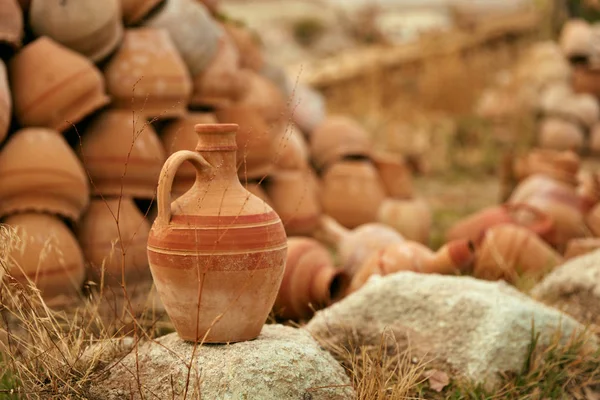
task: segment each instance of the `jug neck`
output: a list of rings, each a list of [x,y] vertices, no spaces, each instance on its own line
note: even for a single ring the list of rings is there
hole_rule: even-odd
[[[236,136],[238,124],[196,124],[195,129],[198,136],[198,141],[195,150],[201,154],[213,167],[213,175],[210,180],[223,181],[231,181],[239,183],[237,172],[237,149]]]

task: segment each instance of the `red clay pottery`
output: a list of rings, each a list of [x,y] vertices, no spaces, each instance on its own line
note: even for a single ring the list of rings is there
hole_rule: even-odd
[[[593,49],[592,37],[593,37],[591,25],[586,21],[582,19],[570,19],[563,25],[558,42],[561,50],[565,57],[569,59],[578,59],[587,60]]]
[[[488,280],[496,280],[503,279],[511,283],[515,283],[519,277],[527,276],[536,279],[563,263],[563,257],[540,238],[528,229],[512,224],[501,224],[493,227],[486,232],[483,240],[477,251],[477,255],[473,273],[476,278]]]
[[[548,117],[543,120],[539,128],[538,136],[538,140],[540,147],[549,149],[562,150],[570,150],[578,152],[583,148],[585,137],[583,130],[578,124],[560,118],[552,117]]]
[[[573,185],[577,183],[577,175],[579,171],[581,162],[580,158],[574,151],[563,151],[548,149],[543,149],[535,148],[530,151],[524,156],[520,158],[515,162],[514,169],[514,175],[520,181],[532,175],[539,174],[545,175],[557,180]]]
[[[586,210],[591,210],[600,200],[600,183],[598,174],[594,172],[590,171],[581,171],[578,184],[576,191],[581,200],[583,209]]]
[[[2,60],[0,60],[0,143],[2,143],[6,137],[7,133],[10,126],[12,111],[12,99],[7,76],[6,66]]]
[[[377,213],[377,222],[383,223],[397,230],[404,238],[424,244],[428,243],[430,235],[432,223],[432,218],[430,206],[423,198],[417,198],[405,200],[389,199],[383,201],[380,206]]]
[[[593,235],[600,238],[600,205],[597,205],[589,211],[585,217],[585,222],[587,226]]]
[[[385,189],[376,169],[370,161],[356,160],[348,160],[335,163],[327,169],[322,179],[321,202],[324,212],[332,217],[348,228],[354,228],[363,224],[376,221],[379,209],[385,198]]]
[[[200,124],[195,127],[199,140],[195,151],[180,151],[171,155],[164,164],[158,184],[158,215],[152,226],[148,241],[148,253],[152,275],[164,307],[180,337],[185,340],[207,343],[225,343],[251,340],[258,336],[275,301],[284,273],[287,249],[285,230],[278,215],[264,202],[243,188],[236,173],[236,124]],[[190,161],[198,171],[198,179],[191,189],[172,203],[170,193],[176,171],[185,161]]]
[[[24,34],[24,26],[23,13],[17,0],[0,0],[0,44],[4,44],[15,50],[19,49],[21,47]]]
[[[275,165],[278,169],[287,170],[304,170],[309,168],[309,163],[310,155],[308,145],[304,137],[297,127],[293,124],[289,124],[284,131],[276,140],[277,146],[277,152],[275,161]]]
[[[181,150],[193,150],[196,146],[198,140],[197,135],[194,131],[194,126],[198,124],[213,124],[217,122],[213,113],[205,113],[195,112],[188,114],[181,118],[167,124],[161,132],[161,139],[167,156]],[[196,171],[191,163],[184,163],[178,170],[173,183],[172,190],[173,197],[176,197],[184,193],[191,188],[196,179]]]
[[[594,125],[594,126],[591,130],[589,136],[589,141],[588,145],[589,147],[590,153],[594,155],[599,155],[600,153],[600,123],[598,123]]]
[[[47,301],[62,295],[74,297],[79,293],[85,278],[85,272],[83,255],[75,236],[59,218],[44,213],[20,213],[7,218],[3,223],[16,229],[20,242],[10,253],[9,261],[10,273],[15,279],[24,285],[29,285],[29,280],[40,290],[42,297]]]
[[[240,58],[240,68],[249,69],[257,72],[261,71],[265,64],[264,54],[259,41],[259,36],[248,28],[240,24],[227,21],[221,24],[226,33],[233,41],[238,51]]]
[[[314,89],[299,82],[294,87],[289,103],[291,110],[292,120],[302,131],[306,136],[311,137],[314,131],[326,118],[326,108],[324,96]]]
[[[266,191],[273,204],[274,209],[280,217],[285,227],[288,236],[296,236],[309,235],[314,231],[318,224],[321,213],[321,206],[319,202],[318,192],[319,190],[317,177],[313,170],[309,169],[294,171],[278,171],[269,177],[269,182],[266,186]]]
[[[298,320],[310,318],[315,311],[326,307],[342,298],[350,282],[350,276],[342,270],[335,267],[331,254],[328,249],[312,238],[302,237],[290,237],[288,241],[288,251],[284,277],[273,309],[277,316],[286,319]]]
[[[138,23],[144,18],[152,11],[158,7],[164,0],[121,0],[121,11],[124,21],[126,25],[133,25]]]
[[[516,204],[504,204],[486,208],[459,221],[450,228],[446,235],[446,240],[449,241],[461,239],[468,239],[475,243],[479,243],[487,230],[494,226],[502,224],[519,224],[514,215],[516,211],[523,211],[531,213],[534,218],[530,221],[525,221],[528,223],[525,227],[534,233],[542,237],[549,235],[552,231],[554,225],[552,219],[537,209],[526,204],[514,203]]]
[[[163,29],[143,28],[130,28],[125,31],[122,45],[104,69],[108,91],[113,99],[113,106],[117,108],[132,110],[144,118],[166,118],[185,116],[192,89],[191,78],[167,31]]]
[[[89,203],[89,189],[87,176],[82,165],[62,135],[55,131],[45,128],[25,128],[14,133],[7,141],[0,154],[0,217],[16,212],[35,211],[54,213],[73,220],[77,220]]]
[[[161,141],[151,125],[144,120],[133,116],[131,112],[123,110],[108,110],[96,116],[87,128],[83,136],[82,143],[77,150],[92,182],[92,191],[94,195],[111,196],[119,196],[124,195],[139,198],[153,199],[161,167],[166,157]]]
[[[414,192],[413,188],[412,175],[409,167],[402,156],[397,156],[392,154],[379,152],[371,157],[375,165],[384,184],[387,196],[396,199],[408,199],[412,197]]]
[[[105,91],[104,81],[101,73],[88,59],[47,37],[43,36],[31,42],[12,58],[8,65],[16,117],[22,126],[30,126],[47,127],[62,132],[82,119],[108,104],[110,100]]]
[[[592,95],[599,99],[600,95],[600,71],[597,67],[593,69],[588,66],[577,66],[573,68],[572,81],[573,89],[575,93],[583,93]]]
[[[313,235],[316,239],[336,248],[339,265],[352,276],[355,274],[360,267],[371,254],[391,244],[403,242],[404,238],[395,230],[383,224],[375,223],[364,224],[352,230],[346,229],[331,217],[323,215],[317,228]]]
[[[310,144],[312,157],[316,167],[322,169],[330,164],[347,156],[361,155],[366,156],[370,155],[371,145],[371,141],[368,133],[356,122],[349,118],[341,116],[328,116],[313,132],[310,137]]]
[[[353,278],[349,290],[349,294],[361,288],[373,274],[383,276],[403,271],[409,271],[432,274],[458,274],[470,266],[475,257],[475,249],[472,243],[467,240],[460,239],[446,244],[438,251],[434,252],[424,245],[416,242],[408,241],[389,245],[373,253],[365,262]]]
[[[247,87],[244,92],[238,103],[239,105],[253,109],[266,121],[270,128],[279,131],[283,131],[287,122],[287,107],[283,93],[273,82],[257,73],[250,70],[241,70],[242,77],[247,83]]]
[[[56,0],[32,0],[29,12],[29,20],[33,33],[37,36],[47,36],[67,47],[84,55],[94,62],[104,59],[117,48],[123,36],[123,27],[120,8],[120,0],[78,0],[74,1]]]
[[[99,281],[103,279],[104,284],[117,286],[123,283],[130,284],[142,280],[151,278],[148,262],[146,249],[150,225],[136,206],[132,198],[124,196],[120,198],[93,199],[77,227],[77,236],[82,247],[86,260],[90,265],[90,275]]]
[[[246,182],[248,183],[244,183],[244,187],[251,193],[257,197],[262,200],[272,208],[273,208],[273,203],[263,188],[261,183],[259,182]]]

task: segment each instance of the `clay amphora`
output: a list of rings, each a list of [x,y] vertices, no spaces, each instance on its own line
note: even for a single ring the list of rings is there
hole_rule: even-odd
[[[391,244],[378,251],[374,252],[365,262],[354,276],[349,289],[349,294],[361,288],[373,274],[383,276],[402,271],[410,271],[431,274],[458,274],[470,267],[475,257],[475,248],[471,241],[460,239],[446,244],[435,253],[424,245],[420,243],[409,241]]]
[[[587,60],[593,49],[592,36],[592,29],[589,23],[582,19],[570,19],[563,25],[558,42],[561,50],[565,57],[571,60]]]
[[[9,259],[10,273],[15,279],[24,285],[28,285],[28,278],[40,290],[44,300],[51,300],[60,296],[76,297],[80,291],[85,277],[85,272],[83,255],[75,236],[59,218],[44,213],[22,213],[11,216],[2,222],[7,225],[15,228],[21,242],[11,251]]]
[[[312,157],[316,167],[322,169],[331,164],[347,156],[354,156],[358,155],[367,156],[370,154],[371,146],[371,141],[368,133],[356,122],[349,118],[341,116],[328,116],[313,132],[310,137],[310,145]]]
[[[29,12],[29,20],[33,33],[37,36],[47,36],[67,47],[84,55],[94,62],[104,59],[117,48],[123,36],[123,26],[121,18],[120,0],[104,0],[100,2],[96,0],[78,0],[74,1],[54,0],[32,0]]]
[[[5,45],[12,49],[13,51],[19,49],[22,45],[24,33],[24,26],[23,13],[17,0],[0,0],[0,44]]]
[[[148,241],[148,253],[151,271],[158,293],[175,328],[182,339],[207,343],[221,343],[251,340],[258,336],[274,303],[283,277],[287,250],[285,230],[279,217],[267,204],[243,188],[236,173],[236,124],[200,124],[195,127],[199,140],[195,151],[180,151],[171,155],[164,164],[158,184],[158,215],[152,226]],[[177,170],[185,161],[190,161],[198,171],[198,179],[192,188],[172,203],[170,193],[173,180]]]
[[[263,51],[260,45],[258,36],[253,31],[246,27],[232,22],[227,21],[221,24],[226,33],[233,41],[238,51],[240,58],[240,64],[241,68],[248,69],[258,72],[261,71],[265,64],[265,60],[263,55]]]
[[[390,199],[388,198],[383,201],[380,206],[377,213],[377,222],[383,223],[397,230],[404,238],[424,244],[428,244],[432,225],[432,213],[429,205],[423,198],[415,198],[406,200]]]
[[[77,235],[87,262],[90,264],[89,275],[99,282],[102,278],[105,285],[117,286],[124,282],[127,286],[138,281],[151,279],[146,249],[150,225],[130,197],[124,196],[120,198],[92,199],[89,207],[77,227]]]
[[[9,79],[12,89],[15,113],[18,121],[22,126],[47,127],[61,132],[109,103],[111,99],[106,95],[104,80],[99,70],[85,57],[45,36],[32,41],[9,61]]]
[[[575,184],[577,181],[577,175],[579,171],[581,162],[580,158],[574,151],[563,151],[548,149],[535,148],[516,161],[514,167],[514,176],[520,181],[532,175],[539,174],[545,175],[568,184]]]
[[[157,180],[163,163],[166,157],[161,141],[151,125],[143,119],[134,117],[131,112],[123,110],[108,110],[95,117],[83,134],[82,143],[77,149],[79,155],[92,181],[92,191],[94,195],[111,196],[119,196],[124,195],[139,198],[154,198]]]
[[[288,241],[288,251],[284,277],[273,309],[276,315],[282,318],[297,320],[310,318],[318,310],[324,308],[341,299],[346,291],[350,281],[349,275],[341,269],[335,267],[331,252],[316,240],[305,237],[290,237]]]
[[[364,160],[348,160],[335,163],[327,169],[322,179],[321,202],[324,212],[329,215],[348,228],[354,228],[363,224],[376,221],[379,209],[385,198],[385,189],[376,169],[371,162]]]
[[[10,126],[12,113],[12,99],[7,76],[6,66],[4,62],[0,59],[0,143],[2,143],[6,137],[8,130]]]
[[[587,66],[577,66],[573,69],[572,82],[574,92],[588,94],[592,95],[598,99],[600,96],[600,71],[596,68],[592,69]]]
[[[193,150],[196,146],[198,140],[197,135],[194,130],[194,126],[198,124],[212,124],[217,123],[215,115],[211,113],[192,112],[165,125],[161,132],[160,137],[167,155],[168,156],[180,150]],[[175,177],[172,188],[172,195],[176,197],[184,193],[191,188],[196,179],[196,171],[191,163],[184,163],[179,169]]]
[[[44,128],[25,128],[14,133],[7,141],[0,154],[0,216],[5,216],[14,212],[35,211],[53,213],[76,221],[88,205],[90,192],[87,175],[81,163],[62,135],[55,131]]]
[[[567,244],[566,249],[564,255],[564,259],[567,260],[578,257],[582,256],[600,249],[600,238],[595,237],[591,238],[578,238],[570,240]]]
[[[477,251],[477,255],[473,275],[479,279],[492,280],[503,279],[511,283],[515,283],[519,277],[528,277],[538,279],[546,273],[563,263],[563,257],[529,229],[512,224],[501,224],[493,227],[486,232],[483,240]]]
[[[300,131],[294,124],[289,124],[284,131],[276,140],[277,146],[277,152],[275,160],[275,166],[277,169],[288,170],[304,170],[309,168],[309,162],[310,156],[308,144]]]
[[[392,154],[379,152],[371,157],[375,165],[384,184],[387,196],[397,199],[407,199],[412,197],[414,192],[413,187],[412,174],[407,164],[402,156],[397,156]]]
[[[538,136],[538,140],[540,147],[549,149],[562,150],[570,150],[578,152],[583,148],[585,137],[582,128],[577,124],[560,118],[552,117],[548,117],[543,120],[539,128]]]
[[[313,235],[318,240],[336,249],[337,251],[338,263],[350,276],[354,275],[367,258],[377,251],[391,244],[403,242],[405,239],[396,231],[392,228],[386,225],[378,223],[370,223],[362,225],[352,230],[345,228],[332,218],[324,214],[320,219],[319,224]]]
[[[319,202],[318,192],[319,192],[318,180],[313,170],[309,169],[294,171],[278,171],[269,177],[269,181],[266,187],[267,194],[271,200],[274,209],[280,217],[285,227],[288,236],[293,236],[310,235],[318,225],[321,212],[321,206]]]
[[[121,11],[124,21],[126,25],[133,25],[138,23],[161,4],[164,0],[121,0]]]
[[[113,98],[113,107],[135,111],[135,113],[143,118],[166,118],[185,116],[192,90],[192,84],[190,76],[183,61],[166,30],[149,28],[130,28],[125,31],[122,45],[104,69],[108,91]]]

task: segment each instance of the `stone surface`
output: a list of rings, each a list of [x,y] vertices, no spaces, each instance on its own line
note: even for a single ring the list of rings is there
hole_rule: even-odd
[[[367,344],[379,341],[383,332],[392,332],[400,343],[400,349],[410,347],[411,356],[420,358],[447,372],[453,377],[467,379],[494,388],[499,382],[498,372],[518,371],[522,368],[532,336],[531,329],[534,320],[536,332],[540,333],[540,345],[547,344],[561,323],[563,343],[573,331],[583,330],[583,326],[567,315],[533,300],[504,282],[489,282],[467,277],[458,277],[402,272],[384,277],[373,277],[362,289],[330,307],[317,313],[305,328],[325,346],[344,346],[349,332],[356,337],[352,340]],[[596,346],[595,340],[591,345]]]
[[[326,351],[322,350],[306,331],[278,325],[265,325],[260,336],[256,340],[227,345],[205,345],[194,348],[194,344],[180,340],[177,334],[170,334],[139,346],[137,350],[137,367],[135,351],[129,354],[108,371],[106,378],[91,389],[92,399],[114,400],[119,399],[141,399],[135,372],[139,370],[139,379],[145,399],[179,399],[184,397],[187,382],[187,398],[218,399],[304,400],[342,400],[355,398],[355,394],[343,369]],[[187,368],[191,361],[192,369]]]

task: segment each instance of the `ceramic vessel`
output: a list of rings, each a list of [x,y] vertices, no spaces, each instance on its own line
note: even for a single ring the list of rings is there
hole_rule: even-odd
[[[35,36],[47,36],[67,47],[84,55],[92,61],[97,62],[105,58],[117,48],[123,36],[123,26],[121,18],[120,0],[104,0],[100,2],[96,0],[79,0],[75,1],[53,0],[32,0],[29,11],[29,23]]]
[[[587,60],[593,50],[592,36],[593,38],[591,25],[586,21],[582,19],[569,19],[563,26],[558,41],[560,48],[565,57],[571,60]]]
[[[410,240],[425,244],[429,241],[432,224],[432,216],[429,204],[423,198],[415,198],[406,200],[388,199],[382,202],[377,212],[377,222],[383,223],[397,230],[404,237],[408,240]]]
[[[588,93],[575,93],[572,86],[577,83],[575,79],[569,86],[567,83],[555,84],[545,89],[541,94],[540,109],[544,115],[558,117],[578,123],[587,128],[591,128],[600,118],[600,106],[596,98],[592,95]]]
[[[265,120],[270,128],[276,131],[280,132],[284,130],[287,122],[287,105],[283,94],[279,88],[271,81],[257,73],[250,70],[241,70],[241,78],[247,82],[247,86],[237,104],[241,106],[249,108],[253,110]]]
[[[7,76],[6,66],[4,62],[0,59],[0,145],[4,140],[8,132],[10,126],[12,113],[12,99]]]
[[[236,47],[240,56],[240,66],[245,69],[249,69],[258,72],[264,67],[265,61],[262,48],[261,48],[258,35],[248,28],[242,25],[231,22],[224,22],[221,25],[226,33],[232,40]]]
[[[13,95],[14,109],[18,122],[23,126],[47,127],[61,132],[109,103],[111,99],[106,95],[104,81],[101,73],[88,59],[43,35],[26,46],[9,61],[9,78]]]
[[[126,25],[134,25],[141,21],[150,13],[160,5],[164,0],[121,0],[121,13],[123,17],[124,21]]]
[[[414,191],[413,187],[412,174],[409,167],[402,156],[397,156],[392,154],[379,152],[371,157],[383,182],[387,196],[396,199],[408,199],[413,197]]]
[[[515,177],[520,181],[532,175],[539,174],[564,182],[571,185],[577,183],[577,175],[580,169],[581,159],[574,151],[563,151],[547,149],[534,148],[525,155],[516,160],[513,168]]]
[[[594,125],[589,134],[589,139],[588,146],[591,154],[595,155],[599,155],[600,153],[600,123],[598,123]]]
[[[127,285],[131,285],[137,282],[151,279],[146,249],[150,224],[144,217],[130,197],[124,196],[120,198],[92,199],[89,207],[77,227],[77,235],[86,260],[89,264],[89,276],[94,278],[99,283],[102,278],[105,285],[119,286],[123,283]]]
[[[301,170],[306,170],[309,166],[310,155],[308,145],[304,137],[298,128],[293,124],[286,126],[285,131],[276,138],[277,148],[277,152],[275,162],[275,167],[279,170],[292,170],[296,171]]]
[[[89,188],[86,172],[78,159],[63,137],[58,132],[44,128],[25,128],[14,133],[7,141],[0,154],[0,217],[13,213],[27,211],[36,211],[53,213],[75,221],[79,218],[89,203]]]
[[[583,129],[577,124],[560,118],[550,117],[544,119],[539,127],[538,138],[539,147],[558,150],[571,150],[575,152],[581,151],[584,145],[585,137]]]
[[[4,44],[13,50],[19,49],[22,45],[24,33],[24,26],[23,13],[17,0],[0,0],[0,44]]]
[[[263,187],[263,183],[259,181],[260,182],[244,182],[244,187],[251,193],[257,197],[265,202],[269,207],[273,208],[273,203],[266,192]]]
[[[586,66],[578,66],[573,69],[572,80],[573,89],[577,93],[583,93],[592,95],[597,98],[600,98],[600,72],[597,68],[593,69]]]
[[[174,45],[167,31],[163,29],[145,28],[128,28],[125,32],[122,45],[104,69],[108,91],[113,99],[113,108],[132,110],[141,117],[162,119],[182,116],[186,114],[187,108],[192,90],[191,78],[182,59]]]
[[[357,160],[339,161],[328,168],[322,178],[321,202],[324,212],[334,218],[347,228],[354,228],[363,224],[376,221],[379,209],[385,198],[385,189],[376,169],[369,161]]]
[[[81,145],[77,149],[78,154],[84,165],[92,182],[91,186],[93,195],[112,196],[119,196],[123,195],[150,199],[154,197],[161,167],[166,157],[161,141],[151,125],[143,119],[135,118],[132,113],[124,110],[108,110],[96,116],[84,132]]]
[[[333,259],[328,249],[312,238],[302,237],[290,237],[288,241],[288,249],[285,273],[282,282],[273,310],[278,317],[291,320],[309,319],[317,311],[328,306],[342,298],[350,282],[350,276],[341,269],[335,267]]]
[[[244,189],[236,173],[236,124],[202,124],[195,127],[199,140],[195,151],[180,151],[171,155],[164,164],[158,184],[158,215],[152,226],[148,241],[148,253],[151,270],[160,298],[181,339],[206,343],[224,343],[251,340],[258,336],[274,303],[283,277],[287,250],[285,230],[278,215],[264,202]],[[198,170],[198,179],[192,188],[172,203],[170,193],[176,171],[187,160]]]
[[[585,222],[587,227],[595,237],[600,237],[600,205],[596,205],[586,214],[585,218]]]
[[[75,236],[59,218],[44,213],[21,213],[5,219],[3,223],[15,229],[20,242],[10,253],[9,264],[11,275],[23,285],[28,285],[30,281],[39,289],[43,298],[48,301],[60,296],[75,297],[79,294],[85,278],[85,272],[83,255]]]

